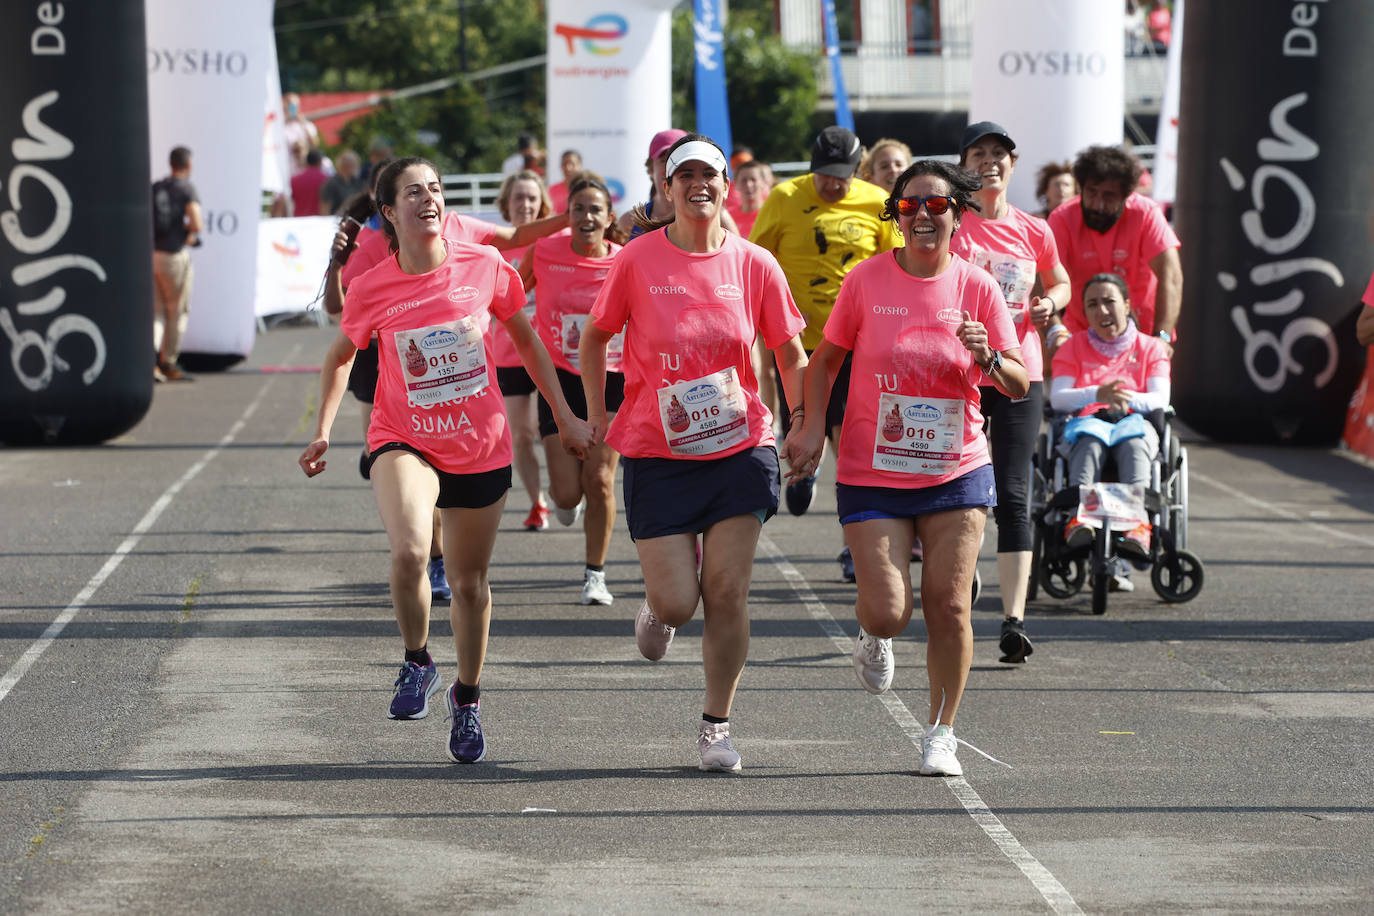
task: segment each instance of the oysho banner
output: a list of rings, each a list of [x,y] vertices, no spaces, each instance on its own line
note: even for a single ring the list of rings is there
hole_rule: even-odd
[[[656,132],[675,126],[671,124],[671,12],[675,0],[612,0],[594,5],[574,0],[552,0],[548,3],[547,82],[547,148],[553,160],[568,148],[578,150],[586,167],[603,174],[619,206],[644,199],[649,182],[644,165],[650,139]]]
[[[206,220],[201,246],[192,250],[193,277],[189,324],[181,345],[184,352],[245,356],[251,352],[255,332],[254,285],[263,156],[264,96],[272,50],[271,0],[244,0],[231,4],[147,0],[147,51],[151,165],[154,181],[169,174],[168,154],[174,146],[187,146],[192,152],[191,182],[196,188]]]
[[[1121,143],[1124,112],[1124,5],[1100,0],[978,0],[974,13],[970,123],[987,120],[1002,124],[1016,143],[1021,158],[1007,193],[1012,204],[1031,211],[1040,209],[1034,195],[1034,175],[1046,161],[1071,159],[1087,145]]]

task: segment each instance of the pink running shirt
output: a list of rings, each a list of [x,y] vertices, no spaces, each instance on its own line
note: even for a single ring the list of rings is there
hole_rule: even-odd
[[[806,327],[775,258],[764,249],[730,233],[715,252],[694,253],[681,250],[668,239],[664,229],[645,234],[616,257],[591,315],[595,326],[608,334],[625,330],[624,359],[625,399],[611,426],[605,441],[623,456],[714,460],[760,445],[775,445],[771,413],[760,399],[750,351],[758,333],[770,349],[780,346]],[[708,435],[712,421],[720,424]]]
[[[511,338],[503,324],[495,323],[492,327],[494,365],[500,368],[523,368],[523,363]],[[517,270],[525,257],[529,256],[534,245],[530,245],[515,249],[507,249],[502,253],[509,264]],[[535,319],[535,290],[530,290],[525,295],[524,313],[533,326]]]
[[[370,451],[392,440],[411,444],[435,467],[451,473],[472,474],[501,468],[512,463],[512,447],[503,400],[496,382],[490,331],[491,319],[507,320],[524,305],[523,287],[517,274],[492,247],[448,241],[448,257],[438,268],[422,275],[406,275],[392,256],[358,278],[349,289],[340,329],[361,349],[375,331],[379,341],[379,375],[367,443]]]
[[[1057,378],[1073,378],[1073,388],[1098,386],[1119,378],[1125,380],[1128,389],[1139,392],[1148,391],[1148,380],[1154,378],[1168,379],[1171,374],[1171,362],[1162,340],[1139,332],[1133,346],[1114,359],[1108,358],[1091,345],[1087,332],[1072,335],[1054,354],[1051,373]],[[1094,402],[1078,412],[1078,416],[1089,416],[1107,405]]]
[[[1043,353],[1039,334],[1029,317],[1031,291],[1038,275],[1052,270],[1060,263],[1054,237],[1045,221],[1009,204],[1003,219],[986,219],[970,210],[964,214],[958,230],[950,241],[950,250],[989,272],[1000,286],[1020,342],[1021,351],[1031,381],[1043,381]]]
[[[619,244],[609,243],[609,255],[601,258],[579,256],[571,248],[571,235],[567,234],[540,239],[533,246],[536,310],[535,327],[557,368],[579,374],[578,355],[582,330],[604,284],[614,258],[622,249]],[[620,371],[619,347],[621,340],[611,342],[606,367],[610,371]]]
[[[895,252],[885,252],[861,263],[848,273],[824,330],[826,340],[853,352],[850,388],[838,452],[836,479],[846,484],[916,490],[945,483],[989,463],[978,385],[990,382],[955,334],[965,310],[987,327],[990,347],[1003,351],[1019,347],[1015,329],[998,285],[987,272],[954,255],[944,272],[930,279],[911,276],[897,264]]]
[[[1079,195],[1068,199],[1051,214],[1048,221],[1056,240],[1060,257],[1070,275],[1073,298],[1062,316],[1065,324],[1073,334],[1086,330],[1087,324],[1083,310],[1082,297],[1085,283],[1092,275],[1102,272],[1116,273],[1127,281],[1133,311],[1140,331],[1153,335],[1157,279],[1148,262],[1165,250],[1179,247],[1180,241],[1165,219],[1162,210],[1151,200],[1135,192],[1127,197],[1122,215],[1106,234],[1091,230],[1084,225]]]

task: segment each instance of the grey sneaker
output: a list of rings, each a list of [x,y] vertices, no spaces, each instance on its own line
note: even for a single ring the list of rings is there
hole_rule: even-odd
[[[646,659],[656,661],[664,657],[675,635],[675,628],[662,624],[653,613],[646,599],[642,604],[635,621],[635,632],[639,650]]]
[[[581,605],[599,605],[608,606],[613,603],[613,597],[606,587],[604,571],[587,569],[584,575],[584,584],[581,596]]]
[[[702,720],[700,724],[698,739],[698,746],[700,757],[699,769],[703,771],[722,772],[739,772],[742,767],[741,759],[730,740],[729,723],[712,723]]]
[[[859,681],[866,691],[875,695],[885,693],[892,684],[895,666],[891,639],[881,639],[868,634],[861,627],[852,656],[852,663]]]

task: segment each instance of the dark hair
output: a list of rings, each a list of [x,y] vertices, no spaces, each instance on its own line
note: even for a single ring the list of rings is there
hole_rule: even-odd
[[[395,158],[388,156],[380,160],[373,165],[370,172],[369,190],[375,198],[375,193],[378,181],[385,168],[395,161]]]
[[[576,149],[571,149],[571,148],[563,151],[560,155],[560,161],[570,155],[576,157],[580,163],[582,160],[582,154]]]
[[[736,181],[741,173],[752,169],[766,169],[772,171],[770,163],[766,161],[757,159],[752,159],[741,163],[734,169],[734,176]]]
[[[170,151],[169,160],[170,167],[174,170],[181,170],[186,168],[190,165],[192,153],[188,147],[182,146],[176,146]]]
[[[571,212],[571,200],[574,195],[588,189],[593,189],[604,196],[611,221],[604,231],[604,238],[621,246],[628,242],[628,232],[620,226],[615,218],[613,197],[604,179],[598,174],[587,169],[573,176],[568,183],[569,212]]]
[[[384,168],[380,170],[375,186],[377,211],[381,216],[382,227],[388,239],[390,250],[395,252],[400,248],[395,228],[381,209],[385,206],[394,206],[397,192],[396,184],[401,174],[407,169],[414,166],[428,167],[438,176],[438,169],[429,161],[421,157],[402,157],[392,161]]]
[[[898,217],[897,202],[901,197],[907,183],[914,177],[925,175],[944,180],[950,189],[949,195],[954,200],[956,215],[960,217],[970,208],[981,213],[981,207],[973,197],[973,193],[981,188],[981,178],[974,173],[954,164],[934,159],[922,159],[914,162],[898,176],[894,183],[892,193],[884,203],[881,219],[896,221]]]
[[[522,169],[506,177],[501,184],[496,200],[497,208],[503,219],[510,220],[509,206],[514,184],[518,181],[533,181],[538,185],[541,201],[537,219],[546,218],[552,211],[552,203],[547,191],[544,180],[538,173],[528,169]]]
[[[1132,193],[1139,184],[1144,169],[1137,158],[1120,146],[1095,145],[1087,148],[1079,153],[1073,165],[1073,174],[1080,188],[1084,188],[1090,182],[1113,181],[1119,183],[1123,196]]]
[[[517,136],[517,150],[525,150],[535,145],[535,138],[531,133],[523,132]]]
[[[315,148],[310,150],[305,157],[305,162],[307,166],[314,166],[321,165],[324,160],[324,155],[319,149]]]
[[[673,222],[675,218],[676,210],[672,218],[651,218],[645,210],[643,204],[636,204],[632,211],[633,223],[644,232],[652,231],[663,227]],[[670,146],[664,156],[669,159],[673,152],[684,144],[695,141],[703,141],[709,143],[721,153],[722,158],[728,162],[728,157],[718,143],[708,136],[697,133],[688,133]],[[665,177],[665,184],[671,183],[671,177]],[[724,208],[724,200],[720,204]]]
[[[1095,284],[1106,283],[1116,286],[1121,293],[1123,300],[1127,305],[1129,310],[1130,300],[1129,291],[1125,280],[1119,274],[1108,272],[1100,272],[1090,277],[1083,286],[1080,297],[1085,303],[1087,289]]]
[[[1053,161],[1046,164],[1037,172],[1035,190],[1035,194],[1038,199],[1044,199],[1048,191],[1049,186],[1052,180],[1063,174],[1073,175],[1073,165],[1067,161]]]

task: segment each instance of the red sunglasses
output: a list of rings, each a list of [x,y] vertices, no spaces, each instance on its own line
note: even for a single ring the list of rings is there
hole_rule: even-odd
[[[954,200],[951,196],[933,195],[928,197],[913,196],[897,199],[895,203],[897,211],[903,216],[915,215],[924,204],[929,214],[933,216],[945,213],[954,205]]]

